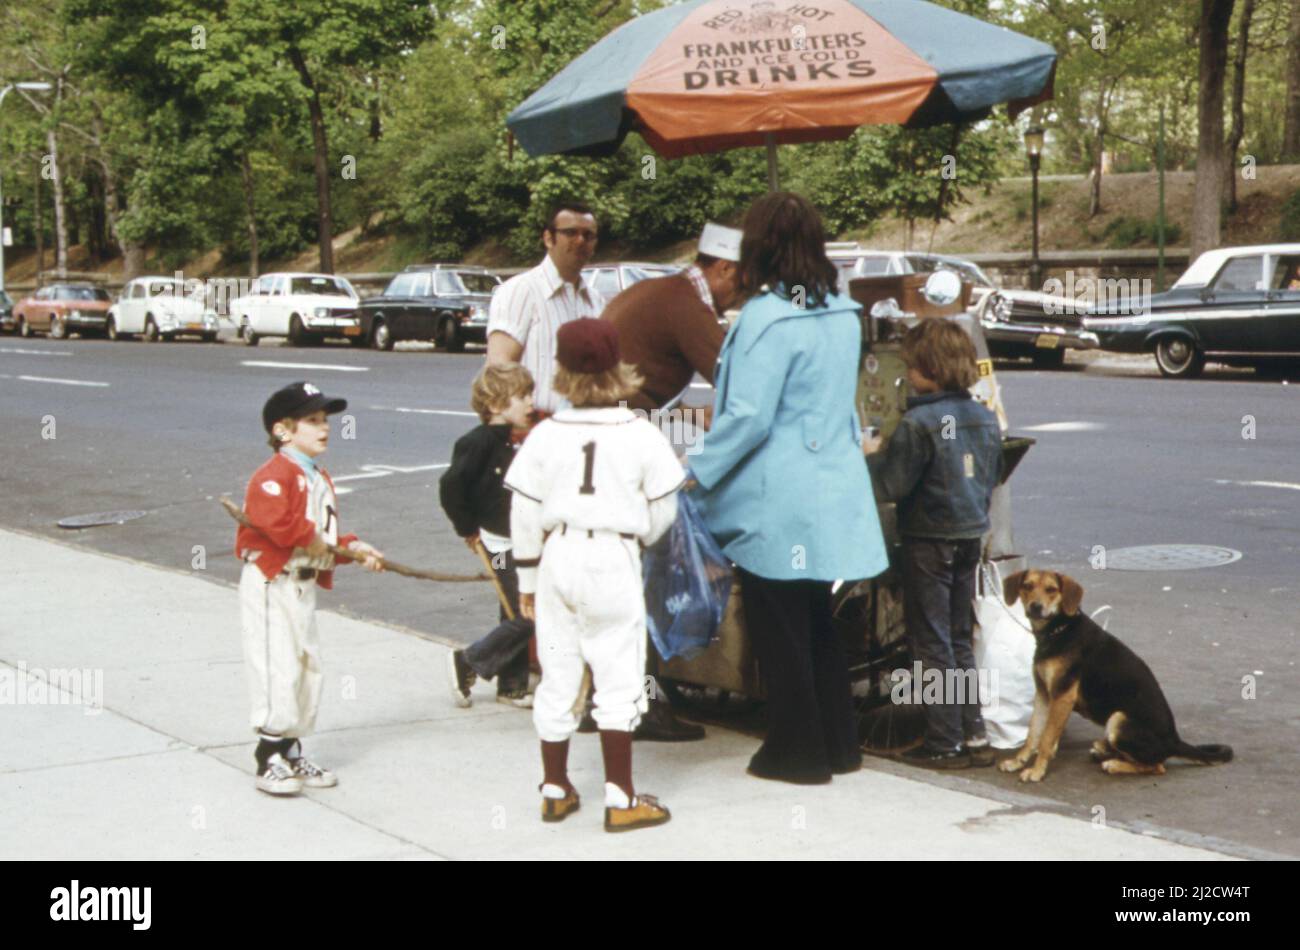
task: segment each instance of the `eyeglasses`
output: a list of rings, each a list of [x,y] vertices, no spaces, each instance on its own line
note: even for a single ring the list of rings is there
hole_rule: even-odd
[[[598,238],[598,234],[595,230],[589,229],[571,227],[554,229],[554,233],[561,235],[567,238],[575,238],[580,237],[589,242],[595,242]]]

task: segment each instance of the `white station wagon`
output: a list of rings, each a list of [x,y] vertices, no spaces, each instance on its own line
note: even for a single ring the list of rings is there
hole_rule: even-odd
[[[329,338],[347,339],[355,345],[363,345],[364,341],[359,315],[359,295],[347,279],[328,274],[308,273],[273,273],[261,276],[248,294],[230,302],[230,315],[246,344],[254,347],[262,337],[275,336],[287,337],[292,345],[301,345]]]
[[[203,294],[186,293],[185,282],[174,277],[149,276],[134,279],[127,283],[118,299],[108,311],[106,334],[110,340],[130,339],[138,335],[150,342],[173,339],[182,335],[198,335],[206,342],[216,342],[219,326],[216,313],[205,306]]]

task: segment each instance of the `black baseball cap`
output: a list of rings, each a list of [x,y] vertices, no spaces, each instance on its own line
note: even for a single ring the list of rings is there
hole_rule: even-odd
[[[267,433],[271,435],[275,422],[285,418],[300,419],[323,409],[328,414],[334,414],[347,409],[347,400],[340,398],[329,398],[322,393],[319,388],[308,382],[296,382],[276,391],[265,403],[262,413],[264,427]]]

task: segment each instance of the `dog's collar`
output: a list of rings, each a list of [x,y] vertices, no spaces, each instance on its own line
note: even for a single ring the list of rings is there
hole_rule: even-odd
[[[1062,613],[1057,613],[1040,628],[1034,632],[1036,636],[1049,636],[1058,632],[1074,621],[1078,615],[1070,615]]]

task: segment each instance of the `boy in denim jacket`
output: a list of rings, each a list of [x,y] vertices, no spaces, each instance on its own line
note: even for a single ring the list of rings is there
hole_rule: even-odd
[[[947,769],[992,765],[993,753],[986,737],[975,684],[972,636],[976,569],[980,559],[982,536],[988,531],[990,498],[1002,472],[1001,432],[995,414],[973,399],[968,389],[979,379],[975,350],[970,338],[957,324],[940,319],[926,319],[906,333],[901,350],[915,396],[908,399],[908,409],[883,454],[877,438],[864,446],[878,500],[898,503],[898,524],[903,543],[904,618],[913,659],[921,663],[924,682],[943,675],[943,702],[925,705],[926,735],[921,745],[898,756],[902,761],[928,768]]]

